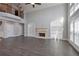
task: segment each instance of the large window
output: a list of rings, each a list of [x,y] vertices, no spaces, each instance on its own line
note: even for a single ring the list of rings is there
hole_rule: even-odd
[[[79,46],[79,17],[76,16],[79,16],[79,14],[76,12],[79,12],[79,3],[71,3],[70,6],[70,15],[69,15],[71,23],[70,24],[70,40],[78,46]],[[72,16],[73,14],[73,18]]]
[[[58,39],[62,39],[63,31],[63,26],[64,18],[62,17],[60,17],[60,19],[55,20],[51,22],[50,27],[50,34],[51,38]]]
[[[69,7],[70,11],[70,16],[72,16],[79,8],[79,3],[70,3],[70,9]]]
[[[79,46],[79,20],[75,21],[75,25],[74,23],[75,26],[74,31],[75,29],[74,34],[75,40],[75,44]]]
[[[73,43],[74,39],[73,35],[74,33],[74,24],[73,20],[70,24],[70,39]]]
[[[75,21],[71,22],[70,27],[70,40],[78,46],[79,46],[79,20],[76,19]]]

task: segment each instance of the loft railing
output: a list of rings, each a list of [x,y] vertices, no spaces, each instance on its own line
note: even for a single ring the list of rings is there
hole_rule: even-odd
[[[7,4],[1,3],[0,6],[0,12],[3,12],[13,14],[15,15],[23,18],[23,11],[20,10],[20,8],[13,7],[11,4]]]

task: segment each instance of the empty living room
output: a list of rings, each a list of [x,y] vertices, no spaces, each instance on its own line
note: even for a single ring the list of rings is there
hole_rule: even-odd
[[[0,56],[79,56],[79,3],[0,3]]]

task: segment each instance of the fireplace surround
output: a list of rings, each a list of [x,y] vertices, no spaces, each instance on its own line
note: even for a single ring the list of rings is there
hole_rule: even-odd
[[[44,38],[48,36],[47,32],[48,34],[48,29],[46,28],[36,28],[36,33],[37,37],[43,37]]]

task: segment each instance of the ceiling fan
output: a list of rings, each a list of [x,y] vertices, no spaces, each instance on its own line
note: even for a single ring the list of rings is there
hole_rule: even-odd
[[[35,5],[41,5],[41,3],[25,3],[25,5],[32,4],[32,7],[35,8]]]

